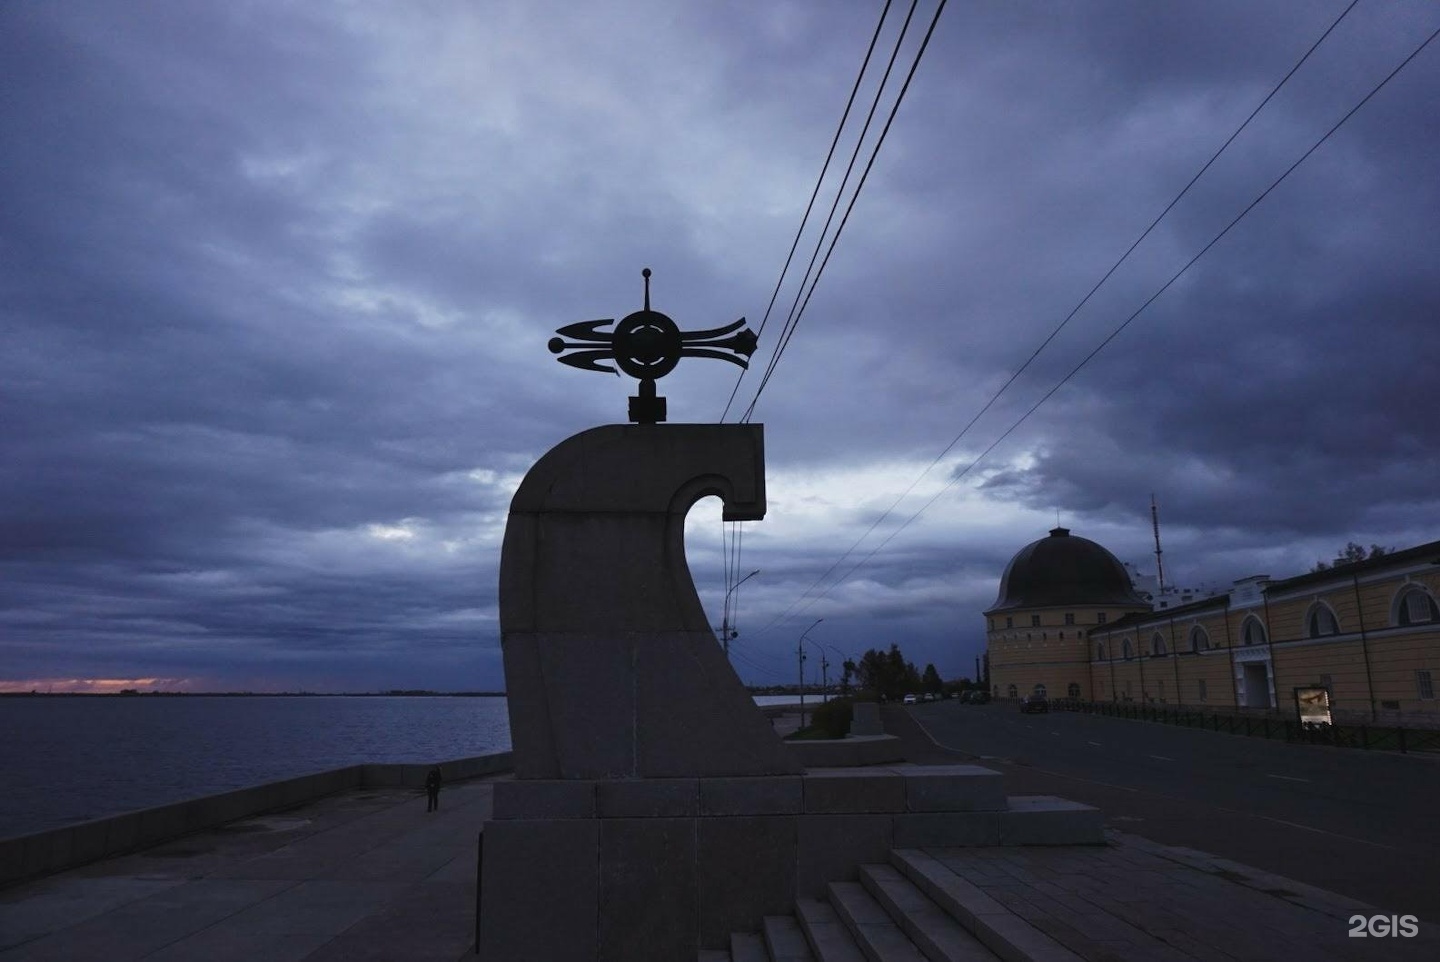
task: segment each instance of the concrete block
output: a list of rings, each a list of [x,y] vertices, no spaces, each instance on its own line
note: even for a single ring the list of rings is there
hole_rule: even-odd
[[[731,931],[752,929],[763,916],[791,912],[796,896],[797,816],[791,815],[702,818],[696,821],[699,889],[699,944],[704,949],[724,946]]]
[[[865,957],[850,934],[844,923],[828,901],[807,898],[797,900],[795,915],[809,943],[814,946],[816,955],[825,962],[865,962]]]
[[[1067,845],[1104,843],[1103,815],[1098,808],[1051,796],[1016,796],[1009,799],[1009,810],[1003,814],[1000,845]]]
[[[989,846],[1001,844],[1005,820],[1011,816],[1008,812],[938,812],[934,813],[908,813],[895,816],[893,828],[896,848],[955,847]]]
[[[509,819],[544,819],[593,818],[597,815],[596,796],[596,782],[589,780],[517,780],[495,782],[493,798],[493,818],[498,820]]]
[[[597,634],[550,633],[544,636],[526,636],[522,642],[536,647],[542,677],[540,699],[526,713],[546,709],[542,723],[549,736],[549,750],[555,758],[547,777],[602,779],[636,777],[646,773],[637,768],[634,640],[625,633]],[[530,777],[517,761],[517,777]],[[511,708],[512,738],[517,719]],[[513,685],[507,663],[507,685]],[[512,695],[510,705],[522,700]],[[508,635],[504,644],[513,644]]]
[[[883,735],[855,736],[835,740],[811,739],[785,741],[786,747],[804,766],[811,769],[822,768],[871,766],[903,761],[904,755],[903,745],[899,737]]]
[[[598,958],[603,962],[667,962],[696,956],[698,942],[696,820],[692,818],[619,819],[599,820],[600,862],[599,940]],[[549,958],[543,955],[532,955],[525,958]],[[500,955],[496,958],[521,957]]]
[[[74,865],[73,856],[73,829],[68,827],[49,832],[48,845],[43,846],[47,850],[45,856],[49,866],[48,872]]]
[[[599,861],[599,821],[579,820],[516,820],[492,822],[486,825],[481,895],[480,957],[487,959],[543,959],[555,962],[594,962],[598,955]]]
[[[772,962],[763,938],[759,933],[744,933],[732,933],[730,940],[730,958],[735,962]]]
[[[803,811],[803,793],[802,778],[797,775],[776,775],[772,776],[747,776],[708,778],[699,779],[700,814],[708,816],[793,814]]]
[[[603,818],[622,817],[694,817],[699,811],[699,780],[694,778],[664,779],[647,778],[603,781],[596,783],[595,801],[599,816]]]
[[[500,577],[500,618],[516,772],[522,778],[688,777],[799,772],[800,768],[777,739],[717,646],[685,562],[684,517],[699,498],[718,494],[730,520],[764,517],[763,429],[757,425],[606,425],[562,441],[531,468],[513,497],[502,550]]]
[[[893,813],[906,811],[906,787],[904,779],[892,770],[870,771],[862,769],[824,769],[808,771],[803,780],[805,813]]]
[[[907,810],[911,812],[982,811],[1006,811],[1006,798],[1000,773],[980,766],[968,765],[948,765],[944,766],[908,766],[901,770],[906,787]]]
[[[852,880],[857,878],[860,864],[885,860],[893,843],[892,820],[895,816],[880,814],[804,814],[797,820],[797,897],[820,898],[825,896],[827,883],[838,880]]]
[[[767,949],[771,958],[777,962],[812,962],[813,957],[805,940],[805,936],[798,922],[790,914],[766,916],[763,920],[763,933]]]
[[[25,853],[27,836],[16,836],[0,839],[0,887],[24,877],[25,867]]]
[[[880,714],[879,705],[874,702],[855,702],[852,706],[852,721],[849,734],[853,736],[872,736],[885,734]]]
[[[73,838],[70,864],[77,865],[85,864],[103,858],[107,853],[107,829],[103,820],[88,822],[76,825],[70,830]]]
[[[106,838],[106,849],[108,854],[116,854],[131,850],[140,844],[140,813],[129,813],[105,820],[107,825]]]
[[[646,667],[637,673],[635,684],[637,718],[645,720],[637,726],[637,773],[646,777],[731,776],[800,773],[802,769],[743,686],[714,639],[713,631],[702,620],[702,630],[653,633],[637,646],[637,663]]]

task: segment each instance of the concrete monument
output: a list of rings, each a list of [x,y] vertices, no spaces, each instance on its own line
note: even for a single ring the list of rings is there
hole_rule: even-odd
[[[726,520],[755,520],[766,514],[762,426],[670,424],[654,383],[685,356],[719,358],[744,366],[756,343],[742,320],[723,328],[687,333],[650,307],[648,269],[644,307],[605,332],[609,319],[561,327],[549,348],[571,367],[608,372],[607,360],[641,381],[638,395],[630,398],[630,424],[594,428],[563,441],[535,463],[514,496],[501,551],[500,616],[516,779],[495,784],[494,817],[484,828],[478,948],[482,959],[560,962],[674,962],[723,945],[732,931],[755,931],[764,917],[793,912],[797,899],[820,897],[831,881],[853,878],[861,862],[883,860],[891,848],[1100,840],[1099,812],[1053,799],[1005,799],[998,773],[974,766],[882,766],[880,755],[847,762],[869,767],[804,770],[742,686],[705,618],[686,564],[683,539],[685,514],[703,496],[721,497]]]

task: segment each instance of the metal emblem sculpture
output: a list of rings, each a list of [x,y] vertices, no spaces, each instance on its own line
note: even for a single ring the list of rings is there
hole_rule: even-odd
[[[580,369],[619,374],[618,370],[601,362],[613,360],[620,370],[640,381],[639,395],[629,398],[629,420],[634,423],[651,424],[666,421],[666,398],[656,396],[655,381],[672,371],[682,357],[703,357],[724,360],[745,368],[757,345],[757,336],[746,327],[745,317],[721,328],[690,332],[681,331],[669,316],[651,309],[649,285],[651,270],[642,270],[645,287],[643,309],[624,317],[611,332],[599,329],[614,322],[614,318],[573,323],[557,329],[558,336],[548,342],[548,349],[557,356],[570,349],[575,353],[557,357],[557,361]]]

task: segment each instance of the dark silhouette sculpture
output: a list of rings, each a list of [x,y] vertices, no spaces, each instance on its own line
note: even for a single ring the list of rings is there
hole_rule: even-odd
[[[431,769],[426,778],[425,783],[427,795],[427,812],[438,810],[438,799],[442,781],[441,769],[437,766]]]
[[[614,319],[579,322],[557,329],[559,335],[548,342],[549,351],[558,355],[569,349],[575,352],[556,358],[562,363],[584,370],[618,374],[615,368],[600,362],[613,360],[620,370],[640,381],[640,394],[629,398],[629,420],[634,423],[653,424],[666,420],[666,398],[656,396],[655,380],[669,373],[683,357],[703,357],[724,360],[746,369],[757,344],[757,336],[746,327],[744,318],[724,327],[684,333],[668,315],[651,310],[649,287],[650,269],[641,270],[645,285],[644,307],[621,320],[612,331],[600,331]],[[563,338],[576,338],[574,343]]]

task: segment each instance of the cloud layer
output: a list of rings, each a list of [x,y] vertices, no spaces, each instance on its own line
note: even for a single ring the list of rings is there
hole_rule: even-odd
[[[405,10],[378,4],[6,5],[0,16],[0,381],[0,681],[13,687],[159,678],[158,687],[344,690],[501,688],[495,579],[508,497],[533,460],[566,435],[622,417],[630,383],[559,367],[543,346],[556,326],[638,307],[640,267],[653,268],[656,306],[692,329],[763,315],[875,22],[880,5],[599,3],[466,4],[444,0]],[[795,339],[757,406],[770,460],[770,517],[745,529],[741,569],[762,571],[739,591],[737,665],[748,681],[789,681],[801,631],[847,654],[893,641],[950,677],[970,673],[1004,562],[1056,520],[1146,567],[1151,492],[1162,504],[1168,575],[1188,582],[1298,573],[1350,540],[1403,546],[1436,539],[1440,438],[1437,138],[1440,48],[1428,47],[990,455],[970,464],[1440,26],[1434,5],[1417,1],[1358,6],[1152,234],[945,457],[936,458],[1344,9],[1345,5],[972,4],[948,9]],[[689,361],[663,382],[673,421],[716,421],[734,384],[733,367]],[[725,585],[718,504],[694,509],[687,545],[702,597],[718,624]],[[796,288],[784,288],[756,361],[767,359]]]

